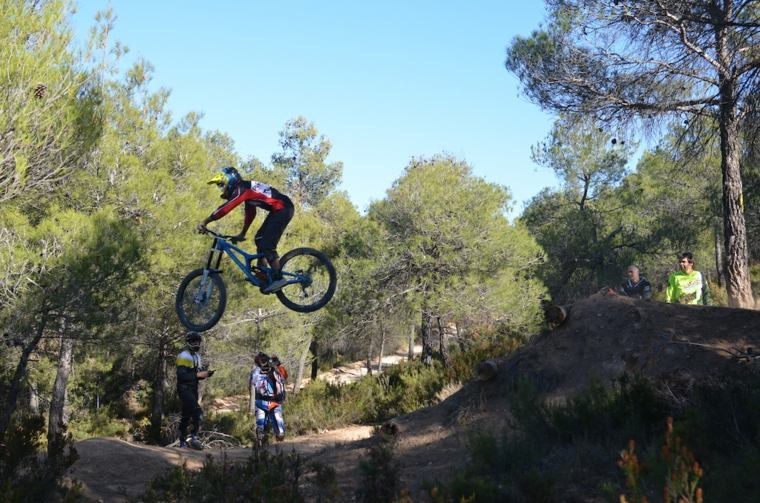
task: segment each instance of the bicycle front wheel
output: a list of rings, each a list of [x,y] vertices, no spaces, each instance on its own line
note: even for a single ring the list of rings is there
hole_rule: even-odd
[[[175,305],[177,314],[182,324],[191,331],[203,332],[213,327],[220,319],[226,307],[226,287],[219,273],[215,271],[211,271],[204,269],[198,269],[189,273],[182,281],[177,292]]]
[[[299,312],[313,312],[325,306],[333,296],[336,290],[337,278],[335,268],[324,253],[310,248],[300,248],[289,251],[280,260],[283,278],[290,282],[280,290],[276,294],[281,303],[290,309]]]

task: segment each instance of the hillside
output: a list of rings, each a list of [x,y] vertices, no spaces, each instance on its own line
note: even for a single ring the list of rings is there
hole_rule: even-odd
[[[760,347],[760,312],[713,307],[672,305],[597,295],[580,301],[571,307],[568,319],[560,328],[539,334],[517,352],[497,360],[498,376],[486,382],[472,381],[437,405],[394,419],[398,431],[395,455],[401,467],[402,483],[416,496],[426,480],[444,480],[451,471],[464,465],[468,457],[467,434],[474,431],[488,431],[498,434],[508,428],[510,414],[509,391],[520,380],[527,379],[533,383],[542,397],[556,403],[588,387],[590,383],[611,384],[625,374],[636,374],[652,379],[660,391],[676,402],[683,399],[695,384],[720,380],[733,373],[753,370],[751,358],[746,358],[747,349]],[[81,457],[69,473],[83,482],[89,496],[115,502],[119,497],[116,488],[123,487],[125,493],[134,496],[152,475],[169,466],[187,461],[189,467],[198,466],[205,453],[179,453],[176,449],[132,445],[110,439],[94,439],[77,444]],[[317,460],[336,469],[343,494],[353,494],[359,479],[358,460],[364,458],[373,441],[370,427],[352,427],[343,430],[291,439],[282,444],[282,449],[293,449],[312,461]],[[243,459],[250,451],[236,448],[225,453],[231,459]],[[118,465],[108,470],[108,459],[118,459]]]

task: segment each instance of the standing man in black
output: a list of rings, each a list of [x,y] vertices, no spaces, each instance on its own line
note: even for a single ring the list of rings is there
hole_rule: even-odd
[[[189,332],[186,336],[187,349],[183,350],[178,356],[176,361],[177,379],[177,391],[182,403],[182,414],[179,426],[180,448],[192,447],[199,450],[203,448],[197,436],[202,418],[202,410],[198,402],[198,382],[212,376],[214,371],[204,369],[199,352],[202,341],[201,335],[196,332]],[[190,439],[187,438],[188,426],[191,426]]]

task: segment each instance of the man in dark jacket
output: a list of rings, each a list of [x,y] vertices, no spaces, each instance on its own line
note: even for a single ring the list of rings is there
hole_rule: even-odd
[[[628,279],[618,288],[618,294],[628,296],[633,298],[646,300],[651,299],[652,294],[651,285],[646,278],[641,276],[638,267],[632,265],[628,267],[627,272]]]
[[[178,355],[176,360],[177,378],[177,391],[182,403],[182,414],[179,426],[180,448],[190,447],[201,450],[203,445],[198,441],[197,436],[202,418],[202,410],[198,402],[198,382],[213,375],[214,371],[204,369],[199,352],[202,341],[201,335],[196,332],[189,332],[186,337],[187,348]],[[188,426],[192,426],[190,440],[187,439]]]

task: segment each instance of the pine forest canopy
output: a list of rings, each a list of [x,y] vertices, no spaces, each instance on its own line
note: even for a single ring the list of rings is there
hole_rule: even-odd
[[[750,284],[747,234],[744,214],[741,160],[743,152],[752,150],[755,143],[758,108],[758,70],[760,66],[760,5],[752,0],[546,0],[549,11],[548,25],[527,37],[517,37],[508,48],[506,66],[518,76],[528,97],[546,109],[567,114],[589,115],[608,125],[624,128],[635,123],[651,131],[667,117],[695,125],[703,116],[714,120],[720,138],[724,240],[729,301],[732,306],[749,307],[754,305]]]

